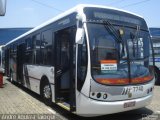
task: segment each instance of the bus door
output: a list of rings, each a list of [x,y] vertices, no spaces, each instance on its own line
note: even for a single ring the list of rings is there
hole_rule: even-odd
[[[64,108],[65,108],[70,111],[74,111],[75,109],[75,79],[74,73],[75,75],[74,62],[74,49],[73,45],[74,46],[73,42],[75,37],[74,28],[71,27],[57,32],[56,31],[55,38],[56,42],[55,47],[56,49],[55,54],[56,52],[55,58],[56,56],[55,73],[55,100],[58,104],[59,103],[63,104]]]
[[[23,43],[17,46],[17,81],[23,85],[24,84],[23,73],[23,66],[25,58],[25,53],[24,55],[25,51],[25,44]]]

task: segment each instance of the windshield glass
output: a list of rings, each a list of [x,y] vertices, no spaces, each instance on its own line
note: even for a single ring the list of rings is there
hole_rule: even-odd
[[[124,27],[116,25],[113,26],[115,30],[118,33],[114,33],[106,28],[106,25],[103,23],[92,23],[88,22],[87,24],[89,37],[90,44],[91,58],[91,66],[92,76],[96,81],[101,83],[104,84],[122,84],[137,83],[146,82],[147,80],[151,80],[151,78],[149,68],[149,32],[137,28],[137,27],[133,28],[129,27]],[[119,30],[120,30],[124,33],[119,38],[115,38],[115,34],[119,34]],[[118,39],[120,40],[115,40]]]

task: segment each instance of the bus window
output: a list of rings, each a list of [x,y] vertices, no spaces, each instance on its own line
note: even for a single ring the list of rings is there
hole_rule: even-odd
[[[52,52],[53,48],[52,35],[52,31],[50,30],[48,30],[44,32],[43,31],[42,36],[41,48],[42,56],[42,63],[46,65],[53,65],[52,57],[53,55],[52,56],[53,50]]]
[[[105,59],[110,60],[117,59],[116,55],[117,56],[116,52],[114,39],[110,36],[109,35],[105,35],[103,36],[99,36],[96,38],[95,39],[96,46],[95,47],[93,51],[94,51],[93,54],[94,55],[98,57],[95,57],[99,60],[98,61],[102,59],[105,60]]]
[[[106,83],[104,84],[123,84],[121,83],[114,83],[115,79],[118,79],[122,77],[124,81],[124,84],[128,84],[132,81],[133,83],[137,82],[135,79],[137,77],[141,74],[145,76],[149,76],[150,75],[149,68],[149,51],[143,49],[148,49],[149,47],[149,36],[148,32],[142,30],[130,28],[124,28],[125,34],[123,37],[123,41],[122,39],[115,39],[115,35],[110,32],[103,24],[95,24],[89,23],[88,26],[89,35],[90,43],[91,54],[92,74],[93,78],[100,82],[100,77],[104,78],[102,77],[110,78],[110,81],[105,81]],[[121,51],[121,47],[125,47],[124,52],[118,52]],[[114,26],[115,31],[121,28],[118,27],[120,26],[116,26],[115,28]],[[123,57],[127,55],[127,59]],[[139,80],[138,82],[139,82],[143,82]],[[125,49],[127,50],[125,53]],[[129,59],[128,61],[126,60]]]
[[[36,34],[38,35],[33,36],[32,41],[33,39],[34,49],[34,56],[35,64],[40,64],[40,60],[42,60],[38,58],[40,58],[40,34]]]
[[[33,48],[33,44],[31,38],[28,38],[25,40],[26,44],[26,50],[31,50]]]
[[[26,60],[25,58],[25,63],[32,64],[33,64],[34,60],[33,47],[33,43],[31,38],[28,38],[25,40],[26,46],[25,56]]]

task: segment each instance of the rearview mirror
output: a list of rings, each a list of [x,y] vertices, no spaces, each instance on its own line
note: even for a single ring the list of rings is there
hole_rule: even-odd
[[[76,43],[79,44],[83,44],[84,29],[82,28],[77,28],[76,37]]]

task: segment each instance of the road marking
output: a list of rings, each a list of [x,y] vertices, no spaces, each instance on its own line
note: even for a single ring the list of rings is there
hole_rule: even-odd
[[[48,110],[49,111],[54,114],[56,114],[56,112],[49,108],[47,108]]]

